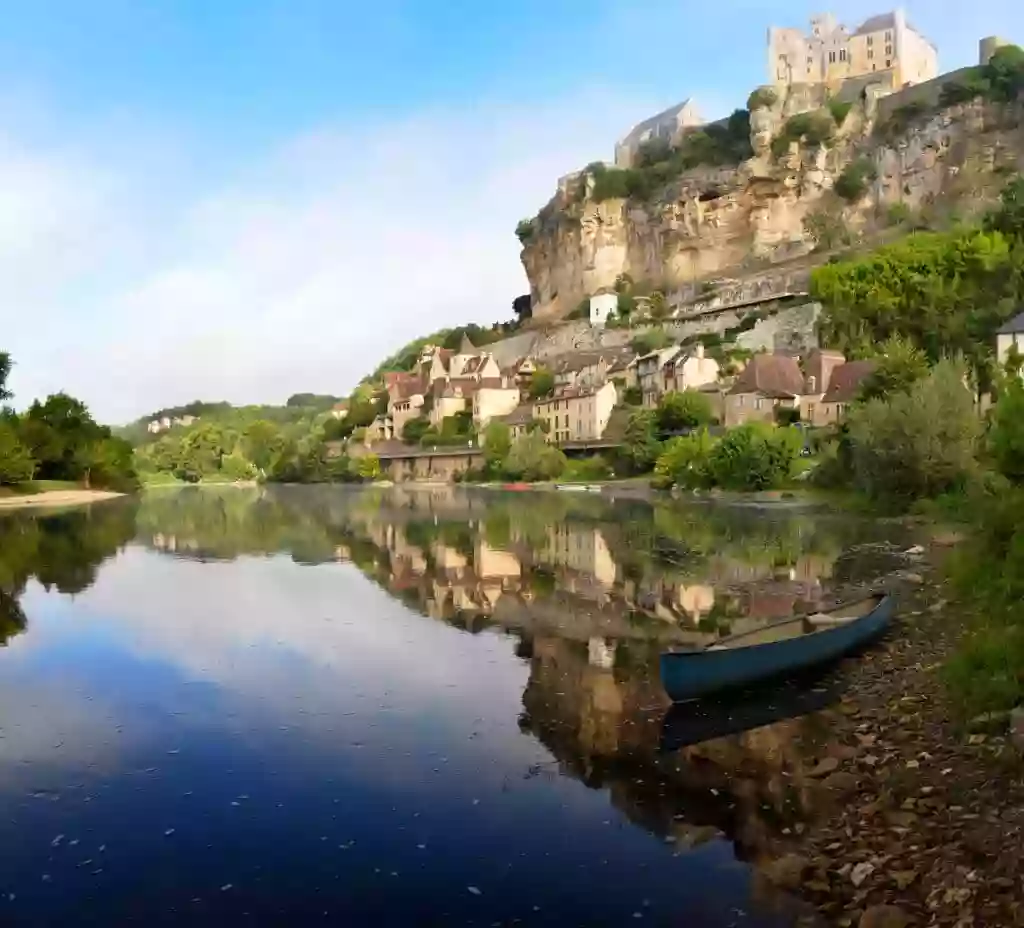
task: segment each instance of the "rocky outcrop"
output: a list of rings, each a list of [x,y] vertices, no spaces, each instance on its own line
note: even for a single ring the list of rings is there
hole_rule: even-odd
[[[879,99],[871,86],[865,88],[827,144],[785,143],[787,119],[823,102],[795,87],[787,98],[750,113],[752,157],[736,166],[692,169],[663,186],[647,199],[595,199],[593,170],[578,183],[564,185],[535,218],[521,255],[531,287],[535,319],[560,319],[599,289],[612,287],[621,274],[663,290],[675,308],[686,307],[721,286],[723,276],[741,280],[794,264],[813,265],[821,256],[808,257],[819,243],[806,222],[811,214],[827,214],[833,223],[857,236],[881,233],[893,220],[891,205],[900,204],[899,211],[928,218],[937,210],[954,209],[963,214],[983,207],[996,196],[1008,173],[1024,165],[1023,107],[978,101],[947,108],[936,105],[943,79]],[[844,169],[863,158],[874,166],[875,178],[853,203],[839,199],[833,189]]]

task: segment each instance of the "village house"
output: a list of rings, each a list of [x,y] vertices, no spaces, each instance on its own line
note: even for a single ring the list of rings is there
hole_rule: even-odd
[[[848,361],[834,369],[827,389],[819,404],[810,409],[807,421],[815,425],[828,425],[841,420],[851,406],[857,399],[864,381],[875,370],[876,364],[873,360]]]
[[[704,344],[699,343],[690,351],[680,348],[674,355],[670,355],[663,364],[661,386],[664,393],[698,388],[710,384],[715,384],[719,377],[720,367],[717,361],[705,355]]]
[[[803,360],[804,388],[800,403],[801,420],[810,423],[821,413],[820,403],[830,384],[832,375],[835,370],[847,362],[842,352],[828,349],[815,349]]]
[[[535,415],[548,423],[548,439],[557,443],[587,441],[595,441],[602,438],[617,400],[616,387],[609,381],[599,386],[572,387],[556,392],[553,396],[537,401],[535,405]]]
[[[520,402],[520,391],[518,387],[498,377],[499,384],[495,386],[481,386],[472,394],[472,401],[473,421],[478,430],[482,430],[494,418],[507,415],[517,408]],[[487,382],[492,382],[495,378],[489,378]]]
[[[606,382],[610,370],[622,356],[621,352],[603,351],[580,351],[561,355],[549,366],[553,375],[556,390],[573,387],[598,386]]]
[[[349,403],[345,399],[333,405],[331,412],[332,417],[339,420],[347,417],[349,410]]]
[[[642,394],[644,407],[655,407],[665,391],[663,376],[663,369],[667,361],[675,356],[680,351],[679,346],[675,345],[653,351],[639,357],[635,360],[636,380]]]
[[[1015,316],[997,330],[996,340],[997,360],[1001,369],[1005,367],[1013,350],[1024,360],[1024,311]]]
[[[737,377],[731,389],[727,392],[724,402],[724,425],[731,427],[751,422],[775,422],[778,407],[799,410],[804,388],[804,376],[800,369],[797,358],[785,354],[756,354]]]
[[[535,421],[535,411],[533,403],[522,403],[507,415],[495,417],[495,421],[503,422],[508,428],[512,441],[528,433]]]

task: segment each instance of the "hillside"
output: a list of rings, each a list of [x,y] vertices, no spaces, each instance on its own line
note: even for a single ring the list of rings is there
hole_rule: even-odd
[[[810,265],[823,263],[828,252],[856,243],[869,244],[914,228],[934,228],[974,217],[994,202],[1008,175],[1024,167],[1021,91],[1024,87],[1024,52],[1008,45],[986,65],[962,70],[885,96],[870,84],[851,87],[831,98],[821,86],[795,85],[783,93],[761,87],[726,121],[686,134],[676,147],[649,142],[629,170],[596,163],[561,181],[557,193],[533,218],[519,223],[523,265],[530,280],[534,319],[563,320],[589,296],[614,287],[624,275],[641,288],[662,290],[676,309],[743,281],[753,292],[781,266],[810,257]]]

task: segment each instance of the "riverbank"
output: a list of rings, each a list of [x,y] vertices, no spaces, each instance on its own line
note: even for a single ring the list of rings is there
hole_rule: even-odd
[[[27,508],[58,507],[62,508],[83,505],[123,496],[123,493],[113,491],[79,488],[75,489],[45,490],[38,492],[0,496],[0,510]]]
[[[940,570],[946,546],[933,542],[903,577],[899,625],[885,641],[862,658],[849,661],[842,671],[846,689],[842,702],[824,713],[829,737],[808,768],[793,773],[813,784],[820,813],[763,872],[770,881],[811,901],[832,924],[880,928],[914,925],[1001,926],[1024,925],[1024,878],[1014,852],[1024,836],[1024,760],[997,724],[960,727],[941,677],[941,668],[965,632],[966,618],[951,600]]]

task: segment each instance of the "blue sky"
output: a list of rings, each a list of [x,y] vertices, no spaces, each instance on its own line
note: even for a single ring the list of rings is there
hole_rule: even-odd
[[[817,3],[730,0],[713,4],[676,0],[519,0],[508,3],[379,0],[375,5],[339,0],[39,0],[8,6],[0,46],[0,346],[14,355],[17,403],[62,388],[89,401],[100,418],[117,422],[194,397],[273,402],[299,390],[344,393],[391,348],[441,325],[508,318],[512,298],[527,289],[512,228],[549,198],[558,176],[595,158],[609,158],[615,138],[654,110],[693,95],[707,116],[725,115],[764,79],[766,27],[804,24]],[[982,34],[1024,39],[1024,5],[1006,0],[962,4],[922,0],[906,5],[910,16],[938,46],[944,70],[973,62]],[[851,24],[882,9],[878,4],[843,0],[830,8]]]

